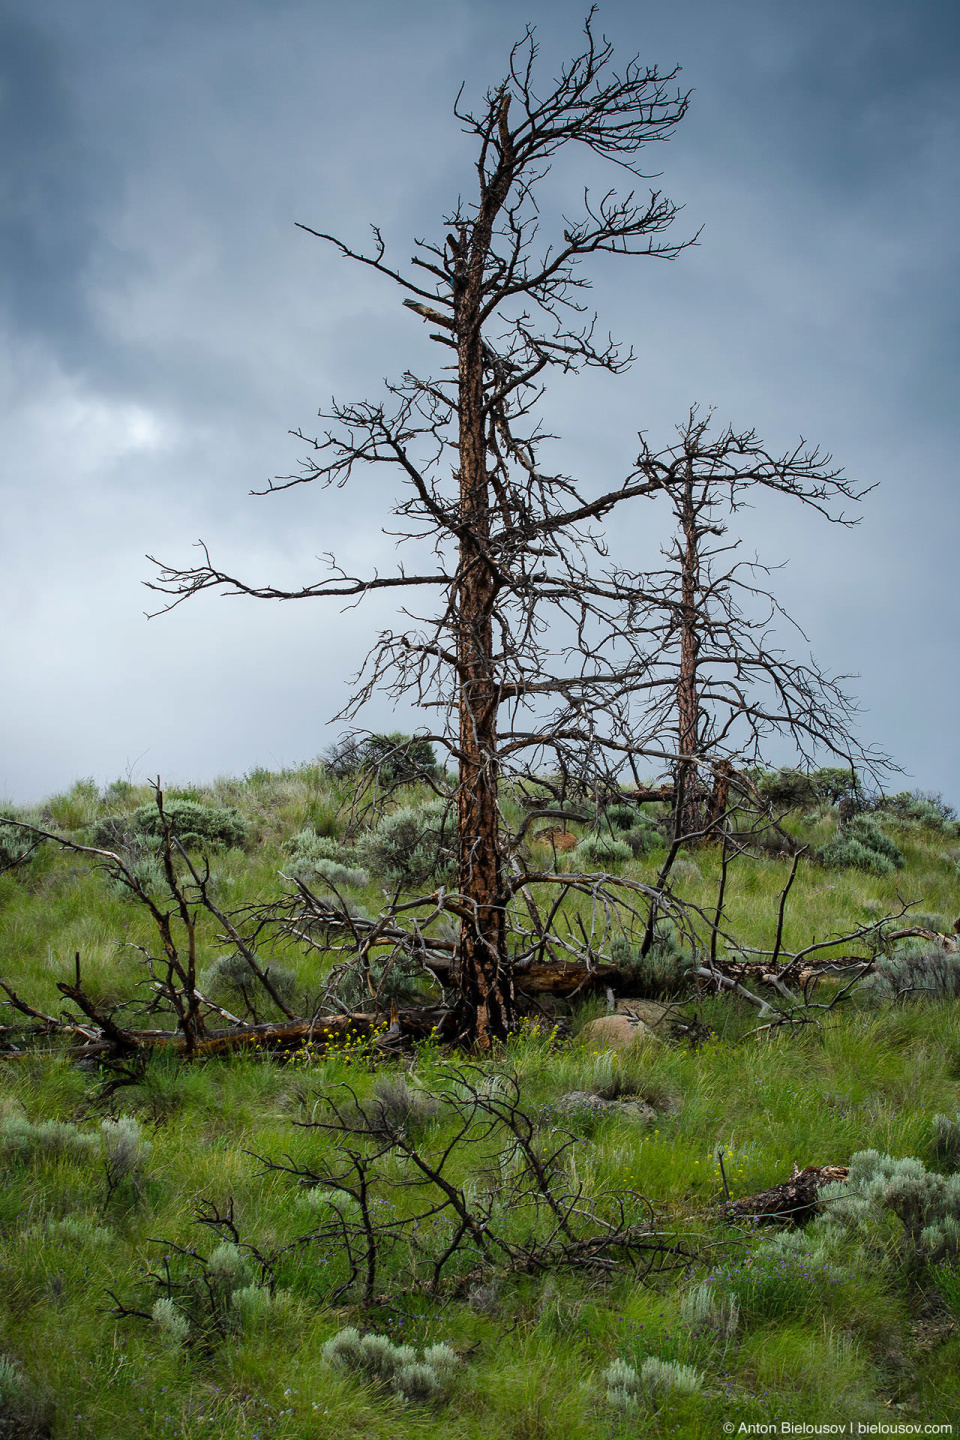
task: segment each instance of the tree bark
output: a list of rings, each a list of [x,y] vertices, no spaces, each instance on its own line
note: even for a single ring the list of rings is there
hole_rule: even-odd
[[[704,828],[703,801],[697,766],[699,747],[699,703],[697,667],[700,642],[697,607],[699,583],[699,563],[697,517],[694,501],[692,465],[688,465],[684,485],[681,513],[683,544],[681,576],[680,661],[677,689],[678,752],[681,757],[676,767],[673,827],[674,838],[696,834]]]
[[[513,182],[512,147],[507,120],[509,96],[503,96],[499,113],[500,162],[483,190],[477,218],[472,228],[461,227],[455,250],[454,317],[458,356],[458,433],[461,528],[457,576],[459,698],[458,891],[466,903],[460,925],[459,992],[468,1035],[483,1049],[509,1033],[513,1018],[512,990],[507,949],[503,892],[497,765],[499,688],[495,672],[492,613],[499,585],[490,560],[491,507],[487,455],[487,422],[482,324],[484,282],[494,224]]]

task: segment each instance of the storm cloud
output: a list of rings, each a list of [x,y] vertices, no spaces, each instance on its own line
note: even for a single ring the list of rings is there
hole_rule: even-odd
[[[462,81],[473,96],[500,78],[509,46],[527,21],[538,26],[545,72],[578,48],[582,4],[465,0],[182,2],[32,0],[0,11],[0,279],[4,505],[0,555],[4,677],[0,793],[32,801],[84,774],[191,779],[308,759],[330,742],[356,661],[391,610],[384,602],[341,613],[326,604],[279,605],[205,597],[148,623],[147,550],[186,564],[200,535],[223,564],[254,580],[309,581],[329,550],[350,570],[390,564],[394,542],[379,529],[392,488],[378,476],[336,496],[301,491],[261,500],[247,493],[294,466],[301,446],[288,436],[330,399],[378,395],[384,376],[432,363],[430,343],[391,289],[294,227],[297,221],[362,243],[373,221],[401,260],[470,186],[472,155],[450,109]],[[651,156],[665,192],[685,207],[676,225],[701,241],[674,262],[598,263],[592,297],[602,321],[638,353],[629,374],[557,384],[543,407],[566,470],[604,479],[629,468],[638,429],[664,445],[694,401],[784,450],[801,435],[830,451],[856,481],[875,486],[857,529],[845,532],[769,503],[744,517],[745,545],[777,565],[776,586],[825,667],[858,674],[865,737],[890,750],[915,784],[960,798],[952,718],[959,702],[956,657],[957,440],[958,14],[955,4],[813,0],[802,8],[754,0],[674,0],[668,5],[609,0],[598,19],[620,56],[682,69],[692,109],[674,139]],[[565,156],[545,188],[545,203],[561,207],[595,171]],[[657,516],[639,512],[618,543],[642,563],[656,551]],[[375,702],[368,725],[415,722]]]

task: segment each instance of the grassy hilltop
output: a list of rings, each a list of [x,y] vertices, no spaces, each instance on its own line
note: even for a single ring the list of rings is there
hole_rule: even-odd
[[[695,1043],[664,1024],[624,1053],[607,1050],[585,1026],[608,1007],[602,994],[539,1023],[529,1018],[502,1052],[477,1062],[430,1041],[403,1058],[379,1058],[349,1037],[333,1051],[278,1058],[258,1051],[188,1063],[161,1052],[118,1069],[56,1053],[71,1042],[52,1037],[40,1055],[17,1040],[19,1019],[7,1006],[0,1083],[0,1436],[152,1437],[477,1437],[716,1436],[725,1422],[960,1422],[960,1129],[960,961],[923,936],[889,947],[932,986],[900,998],[869,984],[811,1024],[752,1035],[765,1018],[747,1001],[701,994],[682,1003]],[[516,1093],[535,1157],[560,1152],[542,1185],[581,1186],[583,1208],[601,1219],[622,1201],[630,1223],[661,1239],[652,1269],[496,1265],[477,1239],[445,1274],[446,1289],[431,1296],[424,1275],[451,1235],[447,1212],[410,1235],[399,1222],[422,1204],[408,1152],[435,1156],[457,1135],[470,1092],[493,1104]],[[84,857],[49,845],[0,877],[0,975],[35,1009],[56,1016],[78,951],[86,987],[123,1022],[147,996],[142,949],[156,943],[148,917]],[[281,872],[331,876],[359,913],[376,916],[386,883],[372,840],[343,830],[348,787],[317,765],[173,791],[168,797],[220,812],[224,843],[209,850],[218,905],[231,912],[279,893]],[[949,934],[960,909],[958,826],[929,805],[902,805],[873,817],[903,863],[843,868],[802,857],[785,914],[786,949],[857,930],[916,901],[902,922]],[[370,1121],[353,1150],[382,1153],[370,1192],[373,1223],[399,1227],[381,1246],[372,1303],[352,1288],[325,1187],[302,1182],[340,1164],[346,1141],[318,1127],[322,1097],[342,1095],[349,1115]],[[484,1110],[454,1149],[447,1174],[466,1196],[484,1195],[502,1233],[521,1246],[537,1198],[509,1132],[483,1120]],[[820,1214],[799,1228],[726,1223],[718,1149],[734,1200],[788,1180],[794,1167],[855,1164],[849,1183],[822,1192]],[[34,821],[83,843],[128,837],[153,793],[120,783],[102,794],[85,781],[31,814]],[[730,865],[727,924],[742,945],[771,948],[790,860],[757,852]],[[231,1012],[246,1006],[215,921],[207,915],[196,936],[200,988]],[[336,959],[328,951],[288,949],[265,957],[302,1014]],[[720,854],[710,846],[680,860],[676,889],[708,914],[716,901]],[[785,828],[829,859],[837,813],[826,803],[790,811]],[[638,880],[653,880],[663,859],[648,806],[650,839],[603,860]],[[528,1199],[508,1214],[496,1210],[498,1190]],[[142,817],[139,865],[155,864]],[[841,983],[827,977],[814,998],[827,1002]],[[427,801],[410,786],[391,805]],[[276,1018],[261,996],[256,1018]]]

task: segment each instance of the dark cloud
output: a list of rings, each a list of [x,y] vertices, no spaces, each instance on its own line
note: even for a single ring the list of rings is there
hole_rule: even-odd
[[[205,600],[149,625],[142,618],[145,549],[183,560],[198,533],[247,574],[309,578],[323,551],[339,549],[353,568],[390,560],[374,514],[383,489],[249,501],[247,491],[296,462],[288,434],[330,397],[378,394],[383,375],[434,363],[431,347],[393,293],[293,227],[297,220],[361,241],[376,220],[402,260],[470,184],[470,151],[449,111],[461,79],[475,95],[503,73],[506,46],[528,17],[538,25],[547,70],[576,46],[584,5],[567,0],[413,0],[400,6],[381,0],[162,0],[27,0],[6,9],[0,45],[4,172],[0,299],[8,312],[0,369],[8,381],[0,597],[4,674],[16,677],[5,712],[0,789],[27,799],[88,771],[108,779],[146,750],[142,770],[189,775],[307,757],[321,748],[364,640],[389,613],[371,606],[341,618],[326,610]],[[798,7],[763,0],[677,0],[657,5],[613,0],[599,17],[618,50],[682,66],[694,103],[675,140],[652,156],[689,232],[704,224],[702,244],[673,264],[596,265],[594,297],[602,318],[639,352],[630,376],[556,385],[546,401],[546,422],[563,435],[562,466],[601,479],[629,466],[636,429],[665,441],[694,400],[785,448],[801,433],[828,446],[856,477],[883,482],[852,536],[762,508],[746,518],[748,544],[789,567],[777,580],[827,665],[861,672],[869,731],[924,783],[960,794],[960,772],[947,719],[960,700],[949,656],[954,641],[953,540],[960,518],[955,463],[958,10],[929,0],[812,0]],[[560,162],[544,199],[565,208],[590,169],[575,155]],[[654,546],[647,517],[619,538],[638,557]]]
[[[79,130],[75,103],[66,75],[69,61],[63,47],[49,32],[10,12],[0,15],[0,220],[0,298],[11,324],[28,332],[54,337],[58,345],[69,349],[89,323],[84,282],[96,238],[95,212],[108,184],[85,145]]]

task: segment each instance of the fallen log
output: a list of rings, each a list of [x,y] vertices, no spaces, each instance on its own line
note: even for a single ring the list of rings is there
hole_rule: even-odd
[[[514,989],[521,997],[548,994],[564,997],[587,993],[593,990],[611,988],[615,991],[628,988],[635,980],[613,964],[603,964],[589,968],[584,964],[575,962],[543,963],[535,962],[514,971]],[[443,988],[456,984],[455,964],[452,958],[434,957],[425,966]]]
[[[202,1057],[239,1049],[260,1049],[290,1051],[306,1046],[315,1049],[369,1042],[385,1050],[406,1039],[424,1039],[433,1034],[445,1035],[452,1027],[451,1013],[434,1007],[396,1012],[389,1018],[361,1012],[303,1020],[247,1026],[240,1030],[208,1031],[206,1037],[196,1045],[195,1053]],[[186,1049],[182,1036],[173,1036],[177,1050]]]
[[[628,978],[614,965],[602,965],[589,969],[584,964],[561,964],[534,963],[514,976],[514,985],[517,992],[522,995],[550,994],[561,997],[568,997],[597,989],[620,988],[628,983]]]
[[[452,1013],[439,1008],[426,1008],[398,1012],[388,1017],[359,1012],[209,1031],[190,1045],[182,1032],[158,1030],[123,1030],[119,1039],[104,1033],[98,1035],[64,1024],[57,1027],[61,1034],[83,1034],[88,1043],[62,1051],[77,1059],[111,1056],[129,1056],[133,1051],[158,1050],[197,1057],[207,1057],[239,1050],[262,1050],[282,1053],[308,1047],[312,1050],[322,1050],[335,1046],[371,1044],[385,1051],[407,1040],[425,1039],[434,1034],[451,1039],[455,1028]]]
[[[801,1225],[813,1217],[819,1207],[818,1196],[820,1188],[828,1184],[847,1180],[848,1168],[841,1166],[808,1166],[801,1171],[795,1167],[791,1180],[753,1195],[725,1202],[722,1208],[725,1217],[729,1222],[782,1223]]]

